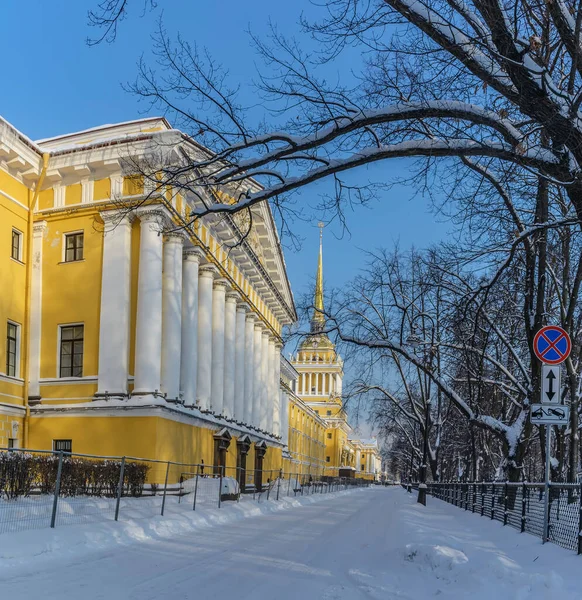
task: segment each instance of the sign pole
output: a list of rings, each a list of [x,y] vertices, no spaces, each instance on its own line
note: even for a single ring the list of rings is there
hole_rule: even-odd
[[[550,504],[549,506],[550,483],[550,467],[551,463],[550,458],[551,441],[552,425],[548,424],[546,426],[546,456],[545,479],[544,509],[543,533],[542,540],[545,544],[549,539],[549,512]]]

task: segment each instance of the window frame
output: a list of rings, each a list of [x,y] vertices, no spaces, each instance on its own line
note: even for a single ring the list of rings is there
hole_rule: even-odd
[[[84,230],[74,230],[76,231],[65,232],[63,235],[62,258],[62,263],[67,263],[80,262],[84,260],[85,256],[84,249],[85,249],[84,238]],[[79,249],[76,243],[72,249],[74,254],[74,258],[70,260],[67,259],[67,242],[69,238],[76,238],[79,236],[81,237],[82,243],[80,247],[81,255],[80,257],[77,257],[77,253]]]
[[[54,453],[55,452],[61,452],[72,454],[72,439],[66,439],[62,438],[64,439],[54,439],[52,440],[53,444],[52,444]],[[69,449],[69,450],[58,449],[57,446],[60,443],[64,444],[68,443]]]
[[[23,251],[23,242],[24,236],[23,232],[16,228],[17,227],[12,227],[11,240],[11,258],[17,262],[22,263]],[[14,256],[14,238],[16,234],[18,241],[17,256]]]
[[[58,379],[79,379],[83,377],[84,363],[85,337],[84,323],[68,323],[58,325],[57,361],[57,373],[56,375]],[[62,361],[62,347],[63,341],[73,341],[71,342],[79,341],[73,338],[70,340],[63,340],[63,330],[70,328],[74,328],[77,327],[83,327],[83,336],[80,341],[82,340],[81,367],[81,375],[73,375],[73,358],[71,358],[71,363],[70,367],[71,371],[71,375],[62,375],[63,368]],[[71,353],[71,357],[75,356],[74,347]]]
[[[6,323],[6,341],[5,350],[6,354],[5,373],[7,377],[20,378],[20,356],[21,334],[21,328],[20,324],[10,319],[8,319]],[[11,353],[9,351],[9,339],[14,339],[15,344],[14,361],[14,373],[9,373],[9,357]],[[16,332],[14,338],[9,338],[9,327],[11,326],[15,327]]]
[[[333,436],[331,432],[328,432],[327,435],[327,439],[329,440],[333,439]]]
[[[330,456],[326,456],[326,463],[330,463],[331,462],[331,458]]]

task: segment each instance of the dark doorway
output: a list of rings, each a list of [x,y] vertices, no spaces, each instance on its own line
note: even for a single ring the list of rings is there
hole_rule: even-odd
[[[262,492],[263,480],[263,462],[267,449],[266,442],[262,441],[255,444],[255,488],[258,492]]]
[[[238,439],[237,442],[237,479],[239,483],[240,492],[245,493],[246,473],[246,465],[247,457],[251,444],[251,439],[247,434]]]
[[[224,428],[214,435],[214,450],[213,473],[217,475],[221,474],[225,475],[226,460],[226,456],[232,437],[226,428]]]

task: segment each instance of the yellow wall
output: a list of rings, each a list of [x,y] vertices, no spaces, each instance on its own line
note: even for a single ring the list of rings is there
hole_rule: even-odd
[[[82,323],[84,327],[84,343],[83,376],[97,376],[98,370],[99,312],[100,303],[103,233],[96,227],[95,214],[89,213],[78,213],[71,215],[59,215],[48,218],[47,233],[43,241],[42,295],[42,315],[41,378],[57,378],[58,333],[59,325]],[[63,258],[64,234],[80,230],[84,231],[84,257],[83,261],[64,263]],[[81,396],[83,392],[70,385],[67,389],[70,396]],[[45,386],[41,386],[41,395],[45,395]]]

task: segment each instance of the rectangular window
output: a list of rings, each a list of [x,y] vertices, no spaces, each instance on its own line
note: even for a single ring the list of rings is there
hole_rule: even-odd
[[[331,416],[332,412],[331,410],[327,410],[327,416]]]
[[[330,456],[326,456],[326,462],[329,463],[330,461]]]
[[[365,466],[363,463],[361,466],[361,471],[364,471],[365,470]]]
[[[6,376],[17,377],[18,375],[18,369],[19,339],[19,326],[16,324],[9,321],[7,325],[6,352]]]
[[[11,257],[18,261],[22,261],[22,233],[16,229],[12,229]]]
[[[59,451],[71,453],[72,451],[72,439],[54,439],[53,442],[53,451]]]
[[[18,448],[18,444],[17,439],[13,438],[9,438],[8,441],[8,449],[13,449]]]
[[[72,326],[61,326],[60,331],[60,352],[59,377],[83,377],[83,357],[84,329],[84,325],[74,325]]]
[[[84,232],[74,232],[76,233],[65,234],[65,251],[64,262],[71,262],[83,260]]]
[[[327,433],[327,439],[332,439],[332,433]]]

